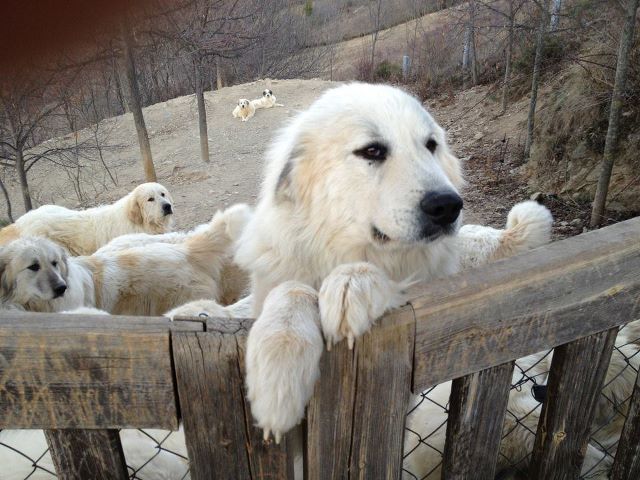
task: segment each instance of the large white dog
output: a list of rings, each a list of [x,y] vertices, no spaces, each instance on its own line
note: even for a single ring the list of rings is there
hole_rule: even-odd
[[[276,97],[270,89],[265,89],[262,93],[262,97],[257,99],[252,100],[251,103],[256,110],[262,108],[266,109],[267,108],[271,108],[275,106],[285,106],[282,104],[276,102]]]
[[[253,415],[267,438],[272,431],[277,439],[300,421],[318,375],[318,364],[325,338],[328,347],[346,337],[352,346],[355,338],[369,330],[378,316],[404,302],[403,289],[410,281],[422,281],[453,274],[465,265],[477,264],[548,242],[552,219],[547,209],[531,201],[518,205],[510,213],[506,231],[490,229],[488,235],[478,235],[478,229],[459,230],[462,201],[458,192],[463,184],[460,161],[449,151],[444,131],[415,98],[396,88],[381,85],[349,84],[328,91],[280,133],[269,152],[265,178],[255,214],[240,239],[235,260],[251,273],[256,321],[249,334],[247,349],[247,387]]]
[[[23,215],[14,223],[0,230],[0,245],[4,245],[17,238],[24,236],[44,236],[62,245],[73,255],[90,255],[114,238],[124,234],[137,233],[145,233],[156,234],[169,232],[173,225],[173,200],[167,189],[158,183],[146,183],[138,186],[128,194],[113,204],[82,210],[72,210],[56,205],[45,205]]]
[[[0,304],[5,308],[19,308],[39,312],[72,310],[78,307],[95,307],[114,314],[147,315],[159,315],[186,302],[202,298],[219,299],[222,267],[228,258],[236,234],[240,232],[248,217],[249,207],[241,204],[216,214],[210,223],[178,243],[153,243],[121,249],[99,251],[90,256],[68,257],[63,247],[43,237],[22,237],[0,248]]]

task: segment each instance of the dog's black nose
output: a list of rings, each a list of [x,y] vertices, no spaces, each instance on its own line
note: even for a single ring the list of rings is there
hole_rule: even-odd
[[[61,285],[56,286],[53,291],[54,291],[54,298],[58,298],[63,296],[67,288],[68,287],[64,284],[59,284]]]
[[[167,203],[165,203],[162,208],[165,215],[168,215],[173,213],[171,204]]]
[[[448,192],[428,192],[423,198],[420,203],[420,207],[432,223],[441,226],[448,226],[456,221],[463,206],[463,202],[459,195],[450,191]]]

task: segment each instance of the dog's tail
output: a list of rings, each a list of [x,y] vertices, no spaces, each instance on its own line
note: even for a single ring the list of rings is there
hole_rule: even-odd
[[[190,258],[197,264],[206,268],[221,267],[224,260],[232,254],[231,248],[252,216],[252,208],[245,204],[237,204],[224,211],[216,213],[208,226],[198,231],[185,240],[184,245]]]
[[[501,247],[505,254],[501,256],[506,256],[538,247],[549,242],[551,237],[551,230],[553,218],[549,210],[545,207],[534,201],[526,201],[514,205],[508,215],[505,230],[503,230],[500,241]]]
[[[547,208],[533,201],[527,201],[515,205],[509,212],[505,229],[500,229],[479,225],[466,225],[462,226],[456,238],[460,265],[462,269],[480,266],[490,261],[510,256],[542,245],[549,242],[553,218]]]

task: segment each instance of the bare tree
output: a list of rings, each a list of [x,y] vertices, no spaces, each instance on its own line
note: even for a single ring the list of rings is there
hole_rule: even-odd
[[[540,18],[536,40],[536,46],[532,78],[531,96],[527,124],[527,135],[525,145],[524,155],[525,161],[529,159],[534,134],[535,124],[535,115],[537,103],[537,97],[540,77],[540,73],[546,35],[549,22],[548,0],[544,0],[539,4],[540,12]]]
[[[558,26],[560,15],[560,11],[562,7],[562,0],[552,0],[551,14],[550,27],[550,32],[555,32]]]
[[[370,63],[371,69],[370,76],[370,80],[374,80],[375,70],[375,61],[376,47],[382,25],[382,10],[383,0],[374,0],[369,2],[369,14],[372,28],[371,37],[371,46]]]
[[[10,222],[14,222],[14,220],[12,214],[12,206],[10,197],[7,189],[3,181],[1,175],[0,178],[0,189],[2,192],[7,204],[7,218],[8,218]]]
[[[123,59],[126,80],[129,94],[127,99],[130,111],[132,112],[137,133],[146,182],[156,182],[157,178],[153,161],[149,139],[143,114],[135,62],[133,55],[134,42],[131,33],[131,29],[127,22],[123,20],[120,24],[123,48]]]
[[[623,101],[623,95],[625,91],[630,54],[633,43],[637,12],[639,7],[640,0],[629,0],[624,27],[620,39],[617,60],[615,80],[612,95],[609,116],[609,120],[600,174],[593,205],[590,226],[595,227],[602,223],[611,175],[614,162],[614,154],[618,144],[620,119]]]
[[[464,36],[463,55],[462,68],[463,66],[463,88],[468,88],[468,79],[470,75],[474,86],[477,85],[477,67],[475,45],[475,27],[477,11],[475,0],[471,0],[467,3],[466,10],[466,15]]]

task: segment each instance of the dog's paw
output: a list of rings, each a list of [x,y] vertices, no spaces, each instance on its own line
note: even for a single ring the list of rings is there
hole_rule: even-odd
[[[285,282],[271,291],[266,298],[261,315],[254,323],[248,335],[246,350],[246,385],[252,413],[258,427],[264,429],[264,440],[268,440],[272,431],[278,444],[282,435],[300,422],[304,416],[305,408],[313,392],[314,385],[319,375],[319,362],[323,347],[316,293],[311,287],[295,282]]]
[[[234,241],[238,239],[246,225],[249,223],[253,215],[253,209],[248,204],[240,203],[227,208],[223,213],[223,217],[226,223],[225,233]]]
[[[173,309],[163,314],[163,316],[170,318],[172,321],[176,318],[183,317],[198,317],[202,318],[215,317],[231,317],[228,311],[214,300],[201,299],[187,303]]]
[[[405,300],[403,293],[404,285],[394,282],[380,269],[373,264],[362,262],[341,265],[334,269],[324,280],[319,293],[319,306],[322,326],[328,350],[334,344],[347,337],[349,348],[353,348],[355,338],[367,332],[375,322],[381,316],[389,309],[397,307],[403,304]]]

